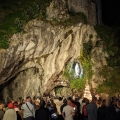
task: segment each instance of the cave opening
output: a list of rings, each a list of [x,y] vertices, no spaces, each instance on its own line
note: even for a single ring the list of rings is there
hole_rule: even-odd
[[[64,86],[56,86],[58,87],[54,87],[54,89],[50,91],[50,95],[55,98],[56,98],[60,97],[58,96],[65,97],[70,93],[71,93],[71,89],[67,86],[68,87]]]

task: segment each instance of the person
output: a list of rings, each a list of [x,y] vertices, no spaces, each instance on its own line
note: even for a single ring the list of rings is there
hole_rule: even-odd
[[[79,98],[77,96],[75,99],[75,104],[77,108],[77,119],[79,120],[80,118],[80,107]]]
[[[16,100],[14,103],[14,109],[16,112],[17,116],[17,120],[22,120],[22,117],[20,115],[19,111],[20,111],[18,107],[18,102]]]
[[[35,112],[34,104],[33,106],[31,103],[31,97],[29,95],[27,98],[26,96],[26,101],[21,107],[22,112],[23,110],[23,119],[26,120],[34,120]]]
[[[63,109],[66,105],[67,107],[67,99],[65,99],[67,98],[63,99],[63,103],[61,107],[60,106],[61,115],[63,110]]]
[[[57,114],[57,109],[56,105],[54,101],[54,99],[50,99],[50,100],[52,107],[52,109],[53,107],[55,111]]]
[[[36,109],[35,116],[35,120],[49,120],[49,111],[46,107],[45,109],[45,101],[44,100],[40,100],[40,107],[37,111]]]
[[[63,102],[62,101],[62,97],[59,97],[57,102],[56,100],[56,105],[58,116],[58,120],[62,120],[62,116],[60,110],[61,105],[62,107]]]
[[[48,109],[49,109],[50,116],[50,120],[56,120],[58,117],[55,106],[53,106],[55,105],[51,103]]]
[[[98,108],[97,112],[97,116],[98,120],[107,120],[108,118],[107,119],[108,115],[108,107],[106,105],[106,100],[103,100],[102,103],[101,107]]]
[[[67,106],[66,106],[63,108],[62,115],[65,120],[73,120],[73,116],[75,115],[75,112],[72,106],[71,107],[72,101],[71,97],[70,99],[69,97],[67,100]]]
[[[116,110],[117,98],[116,97],[112,97],[110,105],[108,107],[108,119],[111,120],[117,120],[117,114]]]
[[[9,103],[8,105],[8,109],[6,110],[4,115],[3,120],[17,120],[17,116],[16,112],[13,107],[14,107],[13,104],[14,103]]]
[[[120,100],[118,98],[117,102],[116,107],[117,119],[115,120],[120,120]]]
[[[4,103],[0,102],[0,120],[2,120],[4,115],[3,106],[2,104]]]
[[[80,105],[81,105],[84,98],[84,97],[83,93],[81,93],[79,101]]]
[[[97,104],[96,106],[97,99],[98,98],[94,97],[92,98],[92,102],[90,102],[87,106],[86,111],[87,109],[88,120],[97,120]]]
[[[77,115],[78,111],[77,106],[76,107],[75,101],[72,100],[71,106],[73,107],[74,111],[74,113],[73,120],[77,120],[78,114]]]
[[[81,120],[84,120],[84,117],[82,113],[83,107],[86,103],[85,102],[87,98],[83,98],[82,103],[80,105],[80,116]]]
[[[89,101],[86,97],[85,104],[83,107],[82,112],[83,118],[84,120],[88,120],[87,110],[87,106],[89,103]]]
[[[101,99],[102,98],[98,99],[97,100],[97,110],[100,106],[101,108],[101,101],[102,103]]]

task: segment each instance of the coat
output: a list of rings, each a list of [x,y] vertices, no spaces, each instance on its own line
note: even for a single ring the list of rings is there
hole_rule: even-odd
[[[49,120],[49,110],[48,109],[44,107],[40,107],[37,111],[36,109],[35,116],[35,120]]]
[[[93,102],[91,102],[91,103],[87,105],[87,110],[88,120],[97,120],[97,105]]]
[[[15,110],[13,109],[10,109],[6,110],[6,111],[4,115],[3,120],[17,120],[17,115]]]
[[[0,108],[0,120],[2,120],[4,115],[4,110],[3,112]]]

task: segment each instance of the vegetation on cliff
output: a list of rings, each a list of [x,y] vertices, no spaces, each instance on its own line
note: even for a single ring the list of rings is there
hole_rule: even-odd
[[[53,25],[59,25],[66,26],[70,26],[80,22],[87,23],[87,18],[85,14],[80,12],[77,13],[73,11],[75,10],[71,10],[67,13],[71,16],[67,19],[61,20],[60,21],[55,18],[51,21],[49,21],[46,19],[47,15],[46,12],[46,8],[51,4],[49,3],[53,0],[31,0],[27,1],[23,0],[14,0],[10,1],[8,0],[4,0],[6,1],[1,1],[0,8],[0,15],[1,13],[0,20],[0,48],[4,48],[5,49],[9,47],[9,43],[8,38],[9,38],[14,34],[18,32],[24,31],[23,30],[23,26],[29,21],[35,18],[41,18],[39,19],[46,21],[44,22],[49,22]]]
[[[65,78],[69,80],[70,82],[70,88],[79,90],[81,90],[79,91],[84,90],[87,79],[89,84],[90,83],[93,73],[92,66],[93,64],[91,60],[91,48],[92,48],[91,44],[90,40],[91,42],[92,35],[90,35],[89,40],[87,43],[84,43],[84,47],[83,51],[80,52],[80,55],[78,59],[78,62],[81,63],[81,64],[83,68],[83,76],[81,77],[76,77],[75,79],[74,74],[74,70],[72,69],[71,71],[70,68],[71,65],[67,65],[65,69],[63,74]]]
[[[8,38],[9,38],[14,34],[18,32],[19,32],[23,31],[23,27],[28,21],[38,17],[42,18],[46,16],[46,6],[47,8],[52,0],[31,0],[27,1],[23,0],[14,0],[10,1],[8,0],[4,0],[6,1],[1,1],[0,8],[0,15],[1,13],[0,20],[0,48],[4,48],[5,49],[9,47]]]
[[[120,41],[119,43],[120,39],[119,33],[120,29],[118,28],[109,28],[108,26],[102,25],[98,25],[100,26],[96,26],[95,28],[97,32],[99,37],[104,41],[104,52],[108,52],[106,53],[110,56],[106,58],[108,65],[108,66],[103,67],[101,71],[100,70],[100,74],[106,78],[106,81],[105,81],[99,86],[97,90],[99,93],[103,93],[105,92],[109,94],[110,95],[112,95],[117,92],[119,93],[120,91]]]
[[[79,90],[83,90],[85,88],[86,80],[88,80],[89,84],[93,73],[92,68],[92,63],[90,57],[91,56],[87,56],[86,58],[82,56],[79,58],[78,57],[79,63],[81,63],[83,67],[84,72],[83,70],[83,75],[80,79],[80,77],[74,77],[74,70],[72,69],[73,70],[69,70],[71,69],[71,65],[67,65],[65,69],[63,74],[66,80],[67,78],[70,82],[70,88]]]

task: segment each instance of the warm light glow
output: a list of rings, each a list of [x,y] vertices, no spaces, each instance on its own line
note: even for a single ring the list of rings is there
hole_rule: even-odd
[[[63,84],[63,81],[60,83]]]
[[[91,101],[92,100],[92,96],[90,92],[90,89],[89,84],[86,84],[84,94],[84,98],[86,98],[90,100]]]

